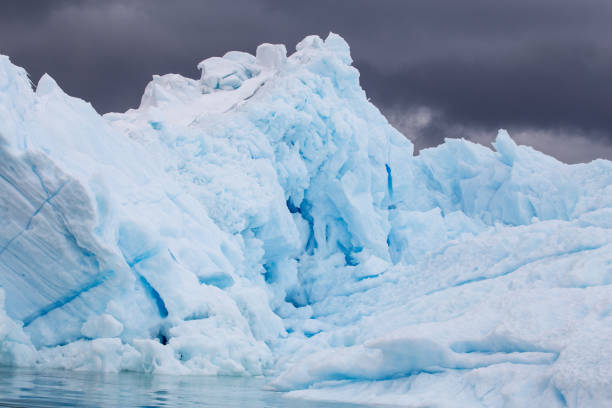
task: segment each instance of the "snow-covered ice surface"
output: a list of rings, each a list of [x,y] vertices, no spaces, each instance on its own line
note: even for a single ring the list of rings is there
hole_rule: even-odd
[[[602,407],[612,403],[612,162],[601,160],[569,166],[528,147],[516,145],[505,131],[500,131],[492,149],[463,140],[451,140],[413,156],[413,147],[368,101],[344,39],[332,33],[325,41],[315,36],[305,38],[288,58],[285,46],[262,44],[254,55],[234,51],[202,62],[199,81],[174,74],[155,76],[146,88],[139,109],[99,116],[88,103],[66,95],[49,75],[42,76],[34,92],[25,72],[1,55],[0,60],[0,364],[38,368],[220,375],[266,375],[271,387],[295,398],[422,406],[537,406]]]

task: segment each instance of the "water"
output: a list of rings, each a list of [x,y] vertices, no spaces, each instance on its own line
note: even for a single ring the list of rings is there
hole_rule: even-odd
[[[302,401],[284,398],[282,393],[265,390],[266,379],[214,377],[150,375],[134,373],[95,373],[53,370],[41,371],[0,367],[0,407],[26,407],[30,408],[69,407],[177,407],[185,408],[196,407],[214,407],[231,408],[235,407],[260,408],[288,407],[305,408],[351,408],[364,407],[359,405]]]

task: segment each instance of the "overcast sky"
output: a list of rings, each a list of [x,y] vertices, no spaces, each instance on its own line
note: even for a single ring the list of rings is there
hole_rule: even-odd
[[[597,158],[612,159],[612,0],[434,0],[258,1],[254,0],[186,1],[134,0],[130,1],[20,1],[0,2],[0,52],[28,70],[34,83],[47,71],[67,93],[88,100],[101,113],[137,107],[145,86],[153,74],[176,73],[198,78],[197,63],[204,58],[223,55],[228,50],[254,51],[261,42],[285,43],[290,51],[307,34],[326,36],[329,30],[340,34],[350,43],[355,66],[360,70],[362,87],[392,123],[421,148],[438,144],[446,137],[463,137],[488,144],[499,128],[506,128],[519,143],[528,144],[568,162],[588,161]]]

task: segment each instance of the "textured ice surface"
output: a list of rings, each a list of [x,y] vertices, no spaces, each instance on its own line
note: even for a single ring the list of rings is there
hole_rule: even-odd
[[[505,131],[500,131],[492,149],[463,140],[451,140],[413,156],[413,147],[368,101],[344,40],[332,33],[325,41],[313,35],[304,39],[289,57],[283,45],[262,44],[253,55],[236,51],[202,61],[199,81],[172,74],[156,77],[147,85],[139,109],[101,116],[86,102],[67,96],[49,76],[43,76],[33,92],[25,71],[0,58],[0,363],[41,368],[221,375],[268,375],[271,386],[297,398],[434,406],[605,406],[612,403],[612,177],[612,162],[601,160],[569,166],[524,146],[517,146]]]

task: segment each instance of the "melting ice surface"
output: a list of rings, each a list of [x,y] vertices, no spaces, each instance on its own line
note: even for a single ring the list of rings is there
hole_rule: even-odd
[[[37,369],[265,377],[267,386],[295,399],[443,406],[610,406],[612,399],[612,162],[601,160],[569,166],[528,147],[516,145],[505,131],[500,131],[492,149],[463,140],[451,140],[413,156],[413,147],[367,100],[345,41],[333,33],[326,40],[307,36],[288,57],[284,45],[261,44],[255,56],[237,51],[202,61],[199,81],[172,74],[156,77],[147,85],[139,109],[99,116],[89,104],[66,95],[47,74],[41,78],[34,92],[25,72],[0,56],[0,302],[0,364]]]

